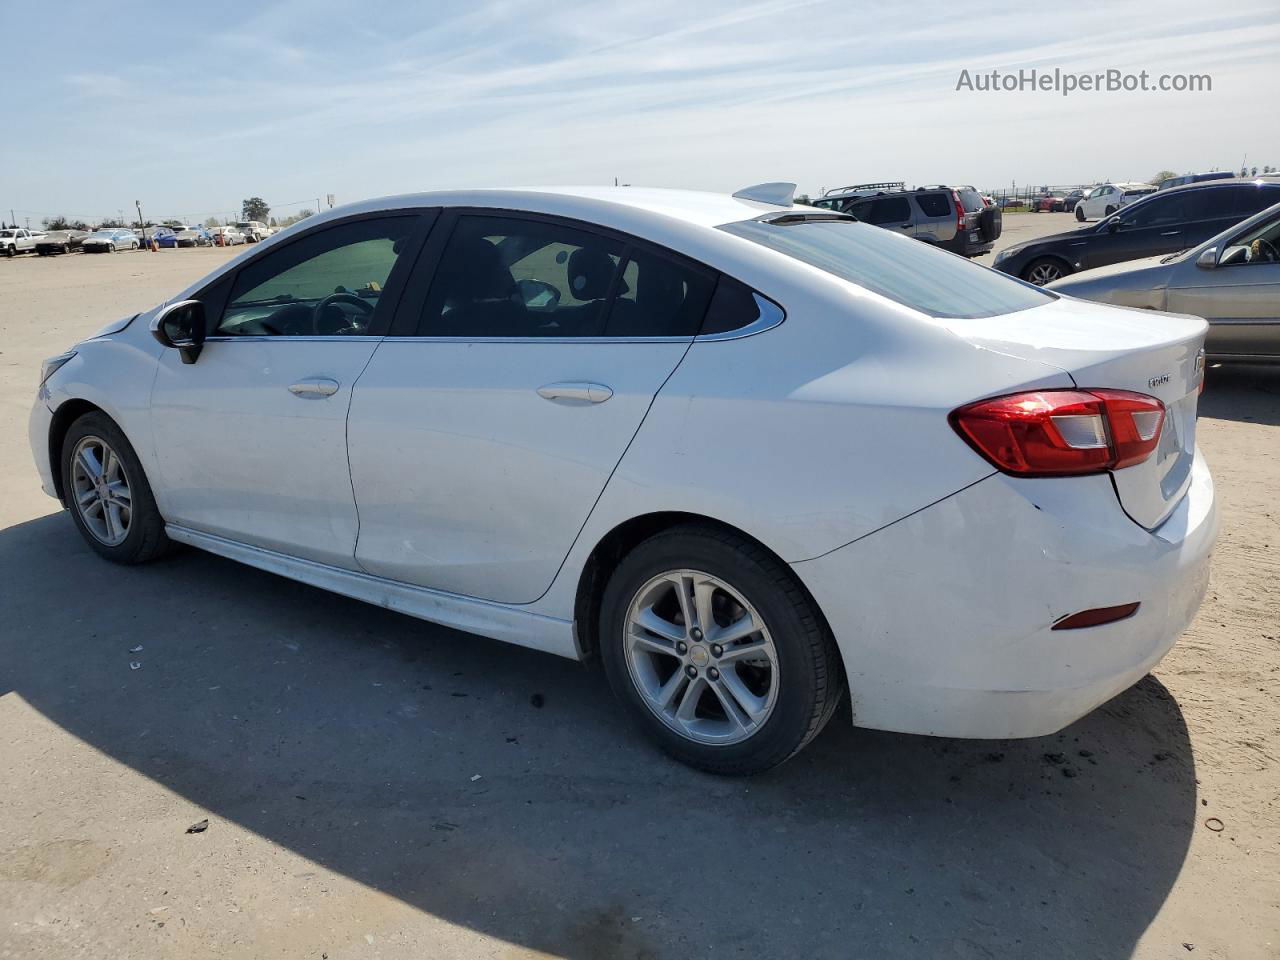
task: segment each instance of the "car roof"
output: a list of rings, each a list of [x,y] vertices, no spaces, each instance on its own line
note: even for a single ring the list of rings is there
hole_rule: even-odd
[[[1258,176],[1260,177],[1241,178],[1237,177],[1186,183],[1170,187],[1160,192],[1166,194],[1191,190],[1210,190],[1236,186],[1280,186],[1280,179],[1272,177]]]
[[[531,188],[488,188],[408,194],[366,200],[322,212],[309,220],[312,224],[355,214],[406,207],[467,206],[541,212],[608,224],[619,214],[626,220],[628,213],[645,215],[710,227],[788,210],[811,212],[813,208],[803,204],[784,206],[733,197],[728,194],[675,189],[626,187],[552,186]]]

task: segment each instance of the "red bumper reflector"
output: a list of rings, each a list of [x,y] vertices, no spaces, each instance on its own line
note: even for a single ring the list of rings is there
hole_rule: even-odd
[[[1052,630],[1077,629],[1101,625],[1125,619],[1133,615],[1138,609],[1141,603],[1135,602],[1127,604],[1086,610],[1059,619],[1053,626]]]

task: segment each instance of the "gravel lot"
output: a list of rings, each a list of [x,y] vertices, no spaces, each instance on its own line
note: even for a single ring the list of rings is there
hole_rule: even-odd
[[[205,250],[0,260],[0,533],[0,957],[597,958],[718,957],[1275,957],[1280,955],[1280,506],[1280,370],[1211,370],[1199,435],[1218,482],[1224,520],[1208,598],[1195,623],[1154,675],[1057,736],[1023,742],[963,742],[852,730],[846,712],[795,762],[749,782],[710,778],[664,760],[624,726],[596,669],[431,626],[190,550],[146,568],[116,569],[94,557],[39,487],[27,447],[26,422],[40,362],[114,318],[155,304],[234,252]],[[1005,244],[1075,225],[1068,214],[1006,215]]]

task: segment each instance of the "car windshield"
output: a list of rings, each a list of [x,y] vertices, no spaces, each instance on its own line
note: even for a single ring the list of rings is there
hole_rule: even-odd
[[[1031,309],[1057,298],[1053,295],[996,272],[892,232],[866,224],[842,220],[793,219],[784,224],[753,220],[721,225],[721,230],[753,241],[932,317],[966,319],[989,317]]]

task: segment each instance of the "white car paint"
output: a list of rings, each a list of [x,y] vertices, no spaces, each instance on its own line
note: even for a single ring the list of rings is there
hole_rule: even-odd
[[[746,283],[784,308],[786,321],[752,335],[599,342],[346,338],[211,340],[195,365],[157,344],[148,329],[159,308],[84,344],[41,388],[30,421],[31,443],[46,491],[55,494],[49,439],[55,412],[71,401],[97,404],[120,425],[142,461],[172,538],[249,564],[419,617],[570,657],[582,655],[578,596],[593,549],[615,528],[638,517],[670,511],[710,518],[742,530],[791,565],[832,626],[844,662],[856,724],[909,732],[986,737],[1032,736],[1056,730],[1136,680],[1167,650],[1199,604],[1217,523],[1212,481],[1193,444],[1203,321],[1063,300],[989,320],[939,320],[715,226],[782,211],[777,206],[711,194],[594,188],[440,193],[369,201],[310,218],[306,231],[366,211],[463,206],[526,210],[600,224],[669,247]],[[1028,389],[1113,387],[1156,395],[1178,409],[1160,456],[1108,476],[1028,479],[1002,475],[955,434],[947,414],[970,401]],[[1050,629],[1066,613],[1131,601],[1143,604],[1130,619],[1068,634]],[[606,404],[561,404],[539,397],[537,387],[563,380],[603,383],[615,392]],[[185,300],[243,263],[303,234],[293,231],[271,237],[174,298]],[[298,379],[319,376],[339,383],[332,396],[302,399],[287,390]],[[889,254],[909,240],[869,226]]]
[[[1099,219],[1144,196],[1158,191],[1154,185],[1136,182],[1108,182],[1094,187],[1078,202],[1076,207],[1078,220],[1082,212],[1084,220]]]

